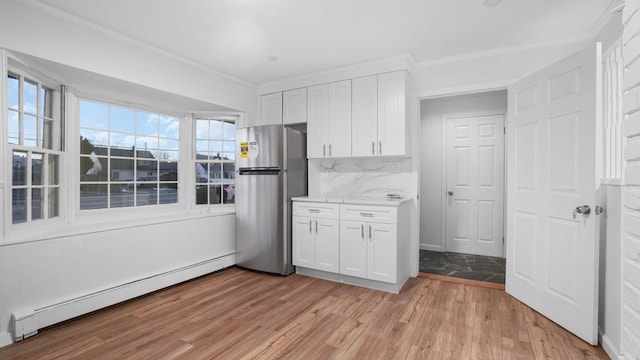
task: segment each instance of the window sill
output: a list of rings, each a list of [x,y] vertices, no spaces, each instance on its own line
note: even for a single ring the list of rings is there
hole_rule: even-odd
[[[133,211],[120,211],[114,214],[113,209],[92,211],[88,214],[80,214],[67,224],[63,219],[47,221],[40,224],[25,224],[15,225],[4,241],[0,243],[0,247],[28,243],[52,240],[68,237],[145,226],[174,222],[179,222],[203,218],[231,215],[235,214],[235,206],[221,206],[217,208],[210,208],[205,211],[186,211],[181,207],[177,206],[170,209],[154,209],[158,211],[149,211],[149,209],[125,209]]]

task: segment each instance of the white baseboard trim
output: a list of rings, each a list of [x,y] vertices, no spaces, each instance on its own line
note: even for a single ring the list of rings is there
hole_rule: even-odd
[[[296,273],[299,274],[318,278],[331,281],[364,287],[376,290],[384,291],[398,294],[408,279],[406,278],[400,279],[399,283],[388,283],[372,280],[364,279],[346,275],[326,272],[324,271],[312,269],[296,266]]]
[[[624,356],[620,355],[619,350],[613,343],[609,337],[605,334],[603,334],[601,329],[598,329],[600,341],[600,343],[603,349],[609,357],[610,359],[615,360],[622,360]]]
[[[444,251],[440,245],[424,244],[420,244],[420,249],[422,250],[426,250],[442,252]]]
[[[207,260],[140,279],[58,303],[32,310],[35,323],[36,330],[106,307],[185,281],[223,269],[236,264],[236,254],[232,253],[224,256]],[[7,345],[3,332],[0,336],[0,346]],[[21,334],[13,334],[19,338]],[[9,336],[9,344],[13,338]]]

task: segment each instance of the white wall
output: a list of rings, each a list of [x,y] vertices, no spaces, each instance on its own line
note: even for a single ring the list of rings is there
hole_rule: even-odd
[[[444,236],[442,226],[444,219],[442,211],[442,205],[445,200],[445,186],[442,180],[442,175],[446,169],[443,163],[443,147],[445,146],[443,136],[443,120],[445,116],[456,114],[471,114],[478,113],[507,114],[507,96],[505,90],[461,96],[447,97],[421,101],[420,112],[421,131],[420,140],[421,147],[420,206],[421,211],[420,226],[420,245],[421,249],[437,251],[444,251]]]
[[[144,219],[134,218],[119,222],[108,219],[97,219],[100,230],[91,230],[90,222],[70,218],[68,226],[56,227],[64,231],[41,231],[22,238],[21,242],[0,239],[0,347],[10,342],[9,330],[10,316],[17,311],[30,312],[84,296],[91,303],[73,310],[65,309],[63,314],[48,310],[40,313],[38,320],[42,326],[94,309],[96,305],[110,305],[97,298],[105,297],[119,301],[217,268],[212,259],[225,258],[224,264],[235,261],[235,217],[232,209],[218,214],[189,213],[189,203],[170,212],[144,211]],[[144,91],[143,87],[161,91],[163,95],[175,94],[183,104],[185,98],[194,99],[193,104],[210,104],[238,110],[254,116],[256,109],[256,87],[239,81],[121,36],[59,14],[40,11],[38,3],[2,1],[0,5],[0,48],[5,48],[98,74],[102,78],[122,80],[133,84]],[[8,233],[4,227],[12,225],[1,224],[0,234]],[[2,165],[8,157],[1,149]],[[0,98],[4,99],[5,86],[1,86]],[[182,275],[171,272],[183,268]],[[4,166],[2,172],[11,171]]]

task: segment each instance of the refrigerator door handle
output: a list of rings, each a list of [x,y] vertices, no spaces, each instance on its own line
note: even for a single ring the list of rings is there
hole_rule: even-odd
[[[315,231],[317,235],[318,233],[318,222],[316,219],[315,224]]]
[[[309,223],[309,232],[312,233],[312,221],[310,218]]]
[[[372,228],[370,224],[369,226],[369,231],[368,235],[370,242],[372,238]]]
[[[364,231],[364,224],[361,224],[361,237],[364,241],[365,238]]]

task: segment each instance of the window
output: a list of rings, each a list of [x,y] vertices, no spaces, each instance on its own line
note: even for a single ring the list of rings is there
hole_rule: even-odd
[[[91,209],[116,208],[178,203],[179,118],[84,100],[80,100],[80,210]]]
[[[196,204],[233,204],[235,200],[235,119],[217,118],[208,119],[202,118],[196,118],[195,135],[195,154]]]
[[[30,78],[9,72],[7,80],[7,98],[8,110],[7,139],[12,159],[12,179],[11,183],[12,201],[12,224],[31,222],[37,220],[60,217],[60,178],[59,173],[61,150],[60,122],[54,114],[60,103],[60,93]]]

